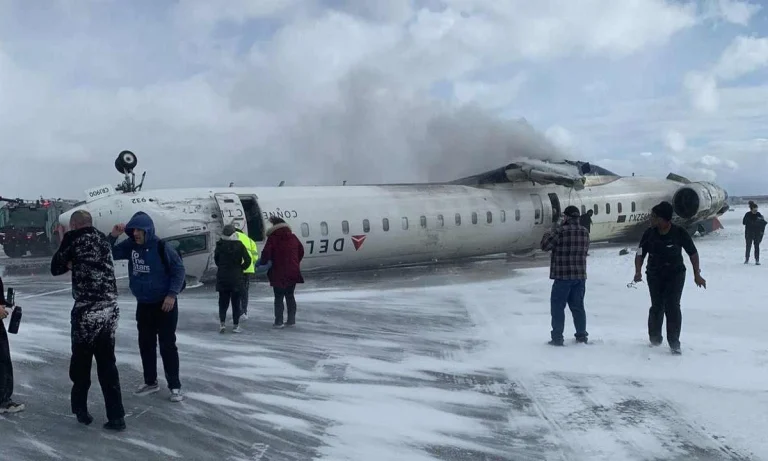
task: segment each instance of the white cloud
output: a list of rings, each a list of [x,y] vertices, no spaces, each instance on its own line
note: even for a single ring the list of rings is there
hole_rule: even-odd
[[[747,26],[752,18],[762,9],[761,5],[753,3],[749,1],[733,0],[710,0],[706,2],[705,8],[710,16],[718,16],[731,23],[743,26]]]
[[[722,53],[717,63],[708,72],[690,72],[685,76],[683,84],[688,92],[691,103],[695,108],[703,112],[711,113],[717,110],[719,105],[718,86],[718,80],[725,81],[733,80],[754,72],[768,66],[768,37],[761,38],[741,36],[737,36]]]
[[[723,52],[718,62],[715,66],[713,72],[716,76],[722,80],[730,80],[735,79],[763,68],[768,67],[768,37],[758,38],[754,37],[738,36],[734,40]]]
[[[632,162],[647,159],[636,152],[654,152],[654,162],[665,155],[657,138],[672,127],[684,134],[685,165],[707,154],[740,162],[766,111],[753,100],[740,103],[727,89],[717,90],[719,74],[708,71],[689,79],[699,107],[712,111],[709,121],[681,112],[679,101],[669,94],[647,106],[642,86],[631,83],[641,68],[649,88],[678,77],[675,59],[665,59],[682,31],[705,35],[701,5],[673,0],[545,0],[541,1],[449,0],[422,3],[417,10],[410,1],[338,0],[306,0],[229,1],[221,5],[201,0],[180,1],[169,9],[164,2],[56,1],[57,10],[29,7],[26,0],[0,1],[0,138],[3,142],[0,184],[10,195],[79,194],[81,190],[115,177],[111,160],[121,149],[135,149],[148,173],[147,187],[219,184],[273,184],[284,178],[290,184],[449,179],[502,165],[512,155],[556,156],[577,150],[588,156],[632,156]],[[720,156],[695,140],[713,133],[741,147]],[[719,2],[719,15],[734,23],[750,19],[734,2]],[[760,62],[746,42],[733,53],[743,72]],[[529,118],[542,135],[512,121],[521,115]],[[590,119],[589,111],[600,111],[604,115]],[[690,54],[706,52],[705,45]]]
[[[675,130],[671,130],[666,133],[665,141],[667,148],[674,152],[680,152],[686,149],[686,140],[685,136],[681,133]]]

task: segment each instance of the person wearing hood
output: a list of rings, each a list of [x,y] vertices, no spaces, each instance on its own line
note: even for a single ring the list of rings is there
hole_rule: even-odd
[[[240,304],[243,291],[245,287],[243,279],[243,272],[251,266],[252,259],[247,248],[240,240],[233,225],[229,224],[222,229],[222,236],[216,244],[214,255],[214,260],[217,267],[216,280],[216,289],[219,293],[219,305],[220,333],[224,333],[226,329],[225,324],[227,311],[231,301],[233,324],[233,332],[238,334],[242,331],[239,326],[239,322],[241,314],[241,308]]]
[[[750,210],[746,213],[743,219],[743,224],[745,228],[746,251],[744,264],[748,264],[752,247],[754,245],[755,264],[760,266],[760,244],[764,235],[766,222],[762,214],[758,210],[758,205],[754,202],[750,200],[749,205]]]
[[[283,328],[284,298],[287,303],[287,321],[284,325],[291,327],[295,325],[295,318],[297,307],[295,296],[295,288],[298,283],[305,283],[300,268],[300,264],[304,256],[304,249],[302,244],[285,221],[277,217],[270,217],[269,221],[273,225],[266,233],[268,238],[261,255],[259,267],[272,263],[267,275],[274,292],[274,313],[275,319],[273,328]]]
[[[114,226],[109,238],[115,260],[128,260],[129,288],[137,300],[136,315],[139,348],[143,366],[144,382],[136,391],[135,395],[146,395],[160,391],[157,379],[157,346],[158,342],[171,401],[176,402],[183,400],[179,375],[179,357],[176,342],[176,331],[178,320],[178,294],[182,291],[185,278],[185,270],[180,255],[171,246],[167,245],[156,236],[154,223],[150,216],[143,212],[136,212],[126,225],[121,224]],[[117,239],[123,232],[128,237],[120,243],[116,244]]]
[[[646,270],[647,282],[652,304],[648,317],[648,334],[652,346],[658,346],[663,342],[662,329],[663,322],[666,315],[666,324],[667,340],[673,354],[680,354],[680,337],[682,318],[680,302],[685,282],[686,270],[682,255],[682,249],[687,253],[693,267],[694,279],[697,286],[706,288],[706,281],[701,277],[699,257],[696,247],[690,235],[684,228],[672,223],[673,207],[669,202],[664,201],[652,208],[651,225],[642,236],[636,254],[634,283],[642,281],[642,268],[645,257],[649,256]]]
[[[564,346],[563,334],[565,319],[565,309],[566,303],[570,309],[573,319],[576,342],[587,343],[588,339],[588,333],[586,329],[586,315],[584,306],[585,288],[587,273],[587,255],[590,243],[589,233],[585,227],[580,224],[580,211],[574,206],[568,206],[564,211],[562,225],[554,224],[552,230],[544,234],[540,244],[542,251],[551,251],[550,279],[554,280],[551,292],[551,340],[549,344],[555,346]]]

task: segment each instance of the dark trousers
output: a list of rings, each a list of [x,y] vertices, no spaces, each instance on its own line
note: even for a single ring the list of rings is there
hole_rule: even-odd
[[[295,324],[295,316],[297,308],[297,305],[294,294],[295,290],[295,285],[285,288],[273,287],[274,297],[274,303],[275,325],[283,324],[284,300],[285,299],[287,306],[287,324],[291,325]]]
[[[755,261],[759,261],[760,255],[760,244],[762,240],[763,236],[761,235],[746,235],[746,245],[745,260],[749,260],[752,247],[754,244],[754,249]]]
[[[10,349],[8,335],[3,321],[0,321],[0,405],[7,402],[12,398],[14,384],[13,375],[13,371],[10,353]]]
[[[241,314],[247,314],[247,310],[249,298],[250,274],[245,272],[243,275],[243,290],[240,296],[240,308]]]
[[[240,291],[219,291],[219,315],[221,324],[225,323],[227,311],[231,301],[232,308],[233,324],[238,325],[241,314],[240,305],[242,295]]]
[[[95,358],[97,366],[97,374],[104,398],[107,416],[110,421],[125,417],[125,411],[123,405],[118,370],[116,365],[115,348],[115,341],[108,329],[104,329],[102,333],[94,339],[93,344],[72,342],[71,348],[72,352],[69,373],[73,386],[71,392],[71,408],[73,413],[78,414],[87,412],[87,400],[91,382],[91,375],[92,359]]]
[[[670,346],[679,346],[679,340],[681,329],[682,316],[680,302],[685,282],[686,270],[675,273],[653,275],[649,274],[647,279],[652,305],[649,312],[648,323],[648,332],[650,341],[655,344],[659,344],[663,341],[662,330],[663,321],[666,315],[666,322],[667,340]]]
[[[145,384],[150,385],[157,383],[157,345],[159,341],[160,355],[162,359],[165,376],[169,389],[180,389],[181,385],[179,377],[179,356],[176,344],[176,331],[178,319],[178,300],[176,300],[173,309],[167,313],[162,311],[163,301],[152,303],[137,303],[136,316],[139,348],[141,357]]]
[[[586,280],[554,280],[551,292],[551,339],[557,341],[562,341],[565,321],[565,306],[568,305],[572,314],[575,331],[575,337],[580,338],[585,338],[589,335],[586,330],[586,315],[584,306],[585,288]]]

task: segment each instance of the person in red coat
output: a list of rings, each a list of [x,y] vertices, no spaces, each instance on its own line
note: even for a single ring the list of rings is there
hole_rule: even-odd
[[[283,328],[284,298],[287,303],[287,321],[284,326],[295,326],[295,317],[297,306],[294,294],[295,288],[298,283],[305,283],[299,267],[304,255],[304,249],[302,244],[285,221],[280,218],[272,217],[268,220],[273,226],[267,230],[266,234],[268,238],[259,260],[260,267],[271,263],[271,267],[268,271],[267,275],[274,292],[274,309],[275,319],[273,328]]]

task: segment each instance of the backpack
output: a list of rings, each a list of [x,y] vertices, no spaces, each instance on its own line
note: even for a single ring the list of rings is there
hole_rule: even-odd
[[[166,271],[166,272],[170,274],[170,267],[166,257],[165,248],[166,242],[162,240],[158,240],[158,249],[160,258]],[[183,292],[186,287],[186,278],[184,278],[180,292]],[[172,247],[172,250],[176,252],[179,258],[183,260],[181,253],[177,249]]]

